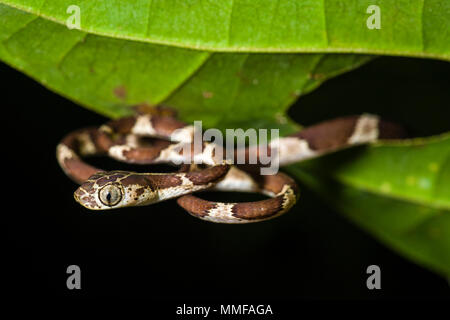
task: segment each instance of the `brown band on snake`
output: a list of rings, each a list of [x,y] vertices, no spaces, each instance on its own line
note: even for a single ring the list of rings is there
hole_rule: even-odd
[[[166,150],[169,145],[171,145],[170,141],[159,139],[161,140],[156,140],[154,144],[150,147],[137,147],[123,148],[121,151],[121,158],[127,161],[124,161],[128,163],[139,164],[150,164],[155,163],[155,161],[160,155],[162,150]],[[117,145],[122,146],[122,145],[118,143]]]
[[[379,139],[387,140],[394,139],[404,139],[408,137],[407,131],[406,131],[404,127],[392,122],[387,121],[383,120],[380,120],[379,125]]]
[[[97,128],[87,128],[74,131],[63,138],[59,145],[57,147],[57,160],[64,171],[71,179],[77,183],[81,183],[100,170],[99,169],[84,162],[80,157],[105,153],[110,144],[104,140],[104,136],[98,133]]]
[[[218,176],[222,177],[227,173],[229,169],[229,165],[219,165],[207,168],[200,171],[203,174],[199,174],[198,175],[199,171],[187,172],[185,177],[191,181],[192,181],[193,185],[200,185],[205,183],[205,181],[211,181],[216,179],[218,178],[214,178]]]
[[[209,212],[217,207],[217,203],[201,199],[197,197],[191,195],[187,195],[181,197],[177,199],[177,203],[188,212],[192,215],[199,218],[203,218],[209,215]]]
[[[328,150],[341,147],[346,144],[348,140],[354,131],[359,116],[349,116],[351,117],[339,118],[324,122],[305,128],[298,133],[290,136],[295,137],[308,141],[310,149],[315,150]]]
[[[366,115],[356,115],[352,116],[342,117],[322,122],[318,124],[305,128],[299,132],[290,136],[299,138],[307,141],[310,149],[317,151],[323,152],[335,150],[347,145],[353,144],[352,137],[356,138],[356,134],[360,136],[373,137],[376,139],[401,138],[405,136],[404,130],[399,126],[393,123],[379,119],[377,117]]]

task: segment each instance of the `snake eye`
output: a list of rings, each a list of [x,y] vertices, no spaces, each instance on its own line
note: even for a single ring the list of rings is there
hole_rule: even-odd
[[[105,185],[99,192],[99,198],[100,200],[104,205],[112,207],[120,202],[122,198],[122,192],[120,188],[118,186],[114,185]]]

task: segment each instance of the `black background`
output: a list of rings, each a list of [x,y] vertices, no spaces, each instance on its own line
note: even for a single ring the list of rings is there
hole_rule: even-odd
[[[105,119],[49,91],[36,82],[5,65],[0,64],[2,87],[2,122],[6,139],[12,145],[1,150],[5,160],[2,171],[11,178],[2,178],[4,186],[2,215],[7,221],[8,240],[6,244],[10,256],[6,261],[10,271],[7,277],[12,283],[16,294],[33,298],[74,297],[144,297],[158,300],[184,302],[258,302],[273,303],[284,300],[337,299],[449,298],[449,285],[445,279],[407,260],[378,242],[329,207],[319,198],[302,186],[302,199],[289,213],[268,222],[246,225],[223,225],[209,223],[193,218],[171,201],[146,207],[125,209],[113,212],[93,213],[76,204],[72,196],[76,186],[60,171],[55,158],[55,148],[59,140],[72,129],[104,123]],[[430,135],[450,130],[450,65],[445,62],[404,58],[382,57],[354,71],[330,80],[312,93],[301,98],[290,110],[291,117],[298,122],[307,125],[339,115],[372,112],[406,125],[414,136]],[[72,264],[80,265],[82,273],[82,290],[69,291],[66,287],[66,268]],[[365,269],[372,264],[380,265],[382,274],[382,290],[367,290]],[[106,160],[105,169],[125,168]],[[232,200],[238,195],[216,195],[216,199]]]

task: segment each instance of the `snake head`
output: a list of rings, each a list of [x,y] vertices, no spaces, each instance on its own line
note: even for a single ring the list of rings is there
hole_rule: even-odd
[[[96,210],[100,210],[120,208],[132,206],[146,205],[156,201],[158,196],[157,191],[143,174],[118,171],[111,171],[109,172],[100,172],[93,175],[76,190],[74,194],[75,200],[87,209]]]

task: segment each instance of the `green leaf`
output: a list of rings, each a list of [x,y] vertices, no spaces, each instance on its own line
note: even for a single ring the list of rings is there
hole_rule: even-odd
[[[282,136],[299,128],[285,116],[286,109],[301,95],[311,91],[328,78],[352,69],[370,60],[370,55],[351,55],[347,53],[382,54],[427,57],[450,60],[450,2],[435,0],[295,0],[207,0],[166,0],[108,1],[82,0],[75,3],[71,0],[0,0],[0,59],[30,76],[54,91],[106,116],[119,117],[131,113],[130,105],[166,103],[178,109],[183,120],[189,121],[202,119],[204,127],[280,128]],[[352,218],[384,241],[415,260],[443,273],[449,274],[449,183],[450,179],[449,140],[447,136],[438,139],[372,146],[364,152],[352,150],[292,167],[298,177],[328,198]],[[70,30],[64,25],[69,15],[65,9],[74,4],[81,8],[81,30]],[[366,28],[367,7],[374,4],[381,8],[381,30]]]
[[[356,67],[369,60],[371,56],[306,54],[267,54],[213,53],[98,36],[75,30],[70,30],[64,26],[28,13],[0,4],[0,59],[31,76],[53,90],[93,110],[111,117],[119,117],[131,113],[130,106],[138,104],[153,104],[166,103],[179,109],[181,118],[187,121],[202,119],[204,126],[221,128],[241,126],[245,127],[281,127],[282,134],[298,129],[284,115],[284,111],[300,95],[313,89],[328,78]]]
[[[397,142],[388,142],[350,150],[292,166],[288,169],[304,183],[323,196],[355,222],[389,245],[410,258],[443,274],[450,275],[450,133],[443,136]]]
[[[69,15],[65,11],[70,5],[77,4],[81,10],[81,29],[89,33],[124,39],[212,51],[257,52],[328,52],[363,53],[429,57],[450,60],[450,2],[445,0],[280,0],[211,0],[207,1],[191,0],[138,0],[134,1],[112,0],[81,0],[75,3],[71,0],[0,0],[0,2],[43,17],[64,25]],[[380,10],[380,29],[368,29],[367,21],[375,12],[367,10],[372,5],[377,5]]]

